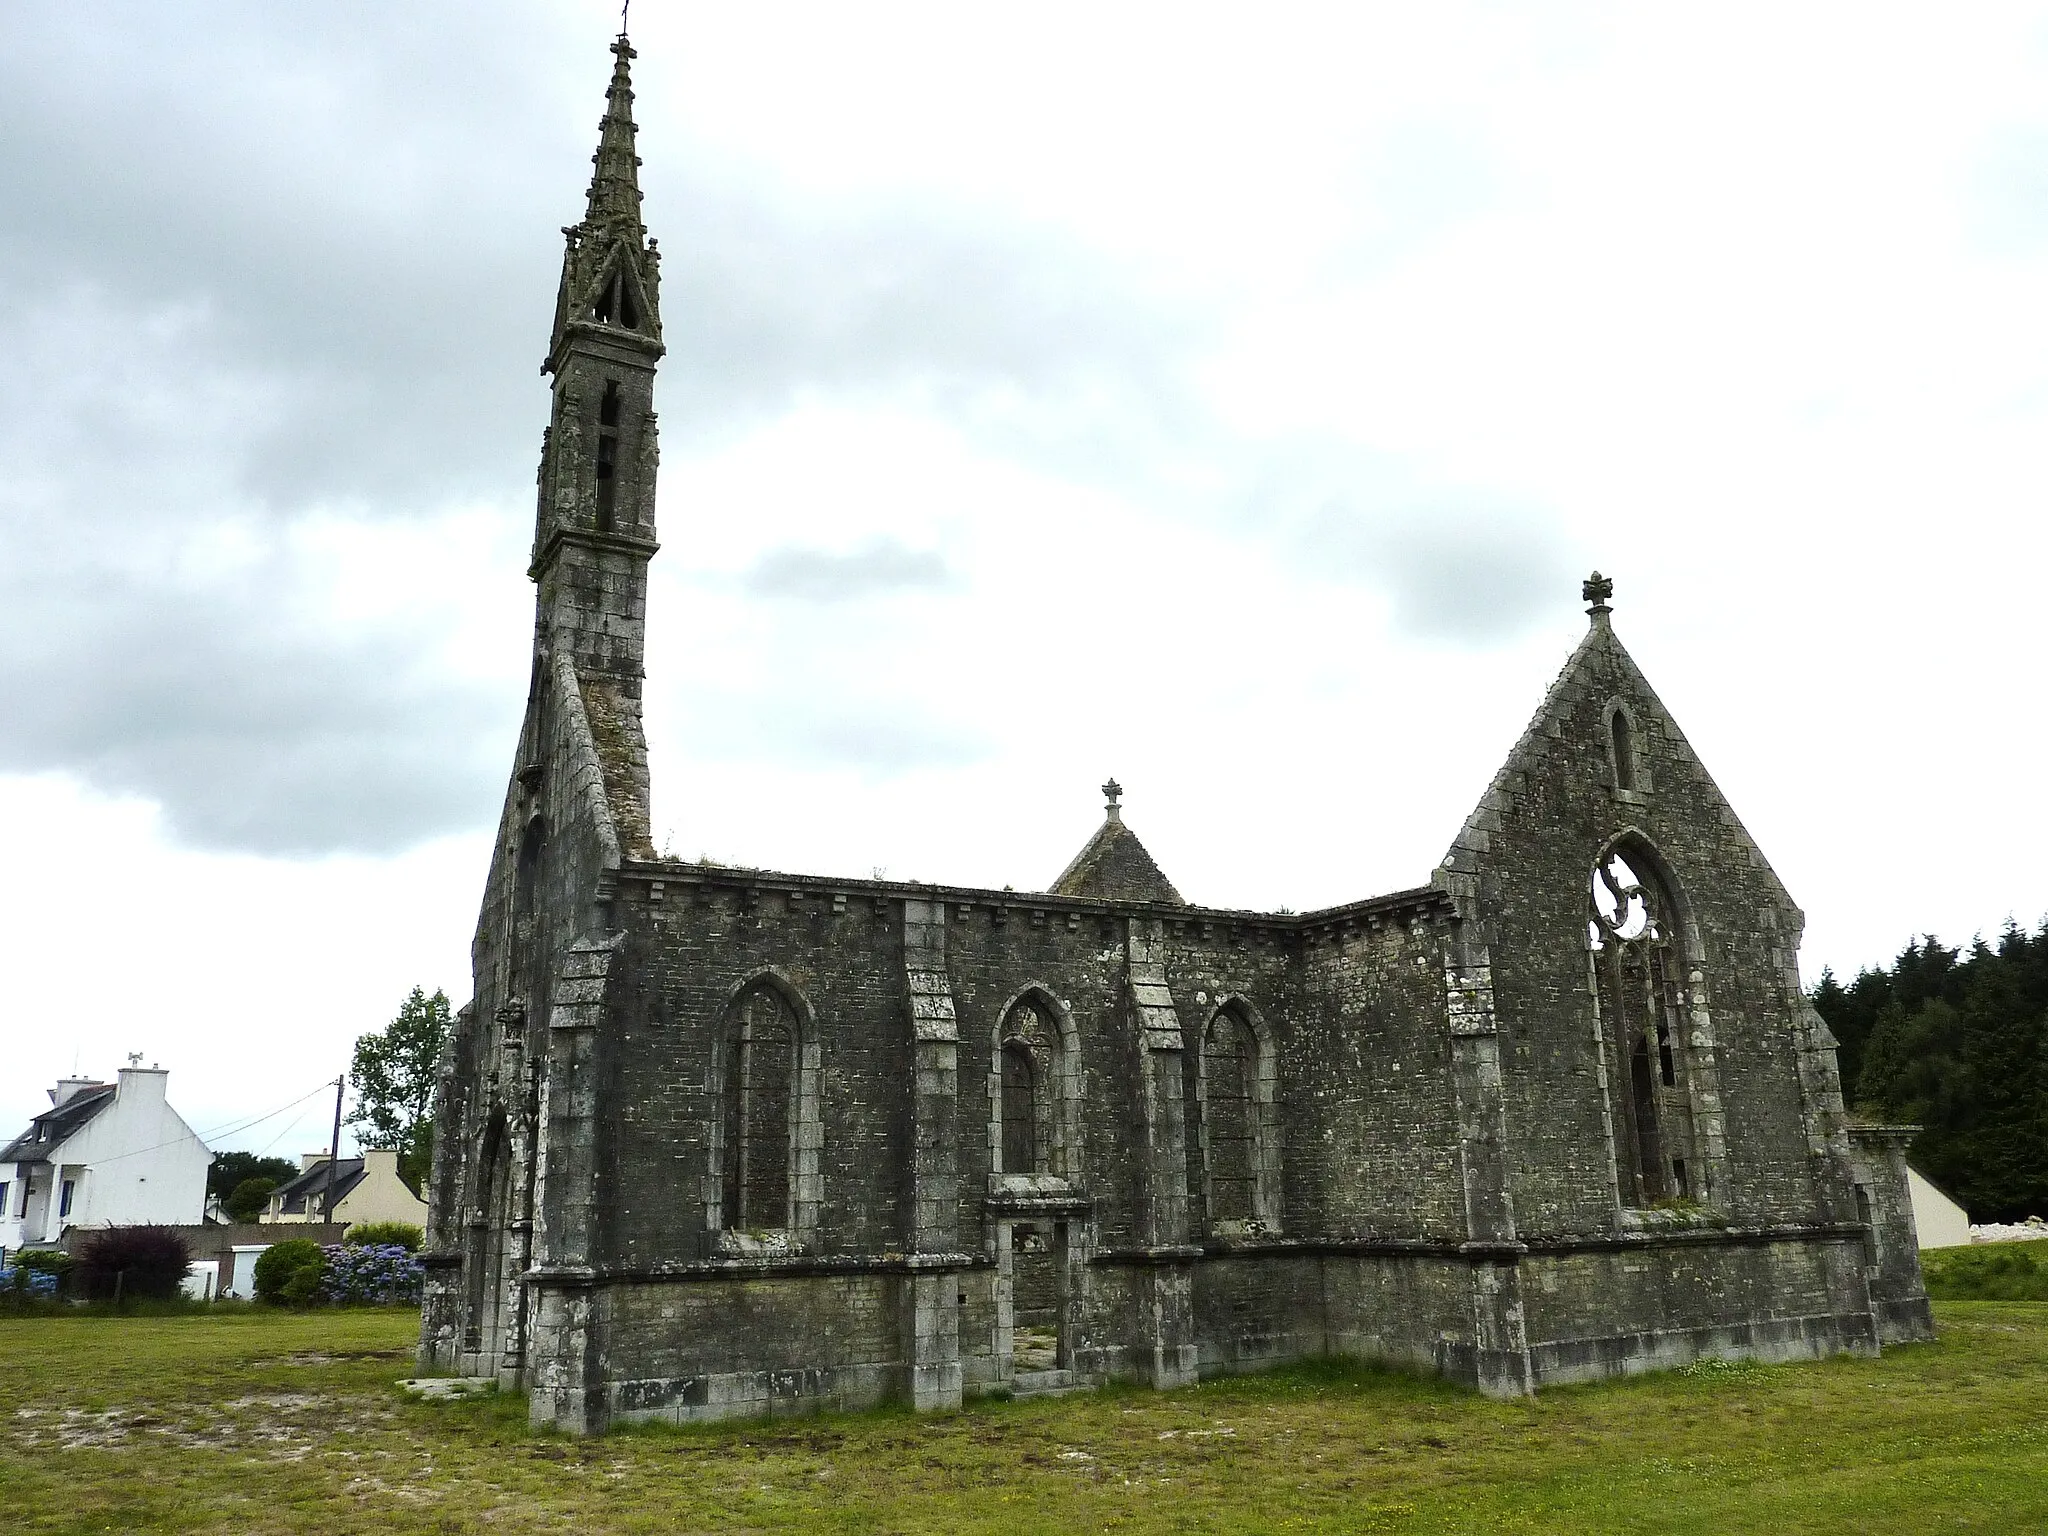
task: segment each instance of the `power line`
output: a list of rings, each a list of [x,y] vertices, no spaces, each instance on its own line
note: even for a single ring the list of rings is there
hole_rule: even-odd
[[[214,1138],[238,1134],[302,1104],[324,1091],[332,1080],[321,1083],[287,1104],[251,1120],[201,1133],[201,1139],[209,1141]]]
[[[332,1084],[329,1079],[287,1104],[254,1119],[203,1134],[187,1131],[204,1145],[211,1137],[234,1135],[251,1128],[300,1105],[326,1090]],[[183,1138],[172,1138],[156,1144],[107,1157],[93,1159],[88,1166],[101,1167],[137,1156],[141,1156],[179,1143]]]

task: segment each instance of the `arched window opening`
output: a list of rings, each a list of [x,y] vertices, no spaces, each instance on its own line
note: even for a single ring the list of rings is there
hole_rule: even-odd
[[[1004,1043],[1001,1054],[1002,1160],[1004,1172],[1030,1174],[1040,1172],[1036,1119],[1035,1072],[1029,1045],[1014,1039]]]
[[[1595,866],[1591,876],[1588,932],[1603,1039],[1606,1043],[1619,1196],[1626,1205],[1647,1206],[1667,1199],[1692,1199],[1693,1118],[1684,1029],[1685,1005],[1679,982],[1685,971],[1678,940],[1675,901],[1647,862],[1616,849]]]
[[[639,318],[634,302],[631,283],[626,279],[623,268],[615,268],[601,287],[592,308],[592,318],[602,324],[619,324],[628,329],[638,330]]]
[[[1617,788],[1623,791],[1636,791],[1637,779],[1633,727],[1626,711],[1616,706],[1610,713],[1611,744]]]
[[[798,1021],[791,1005],[776,988],[762,983],[744,992],[731,1011],[725,1040],[723,1225],[735,1232],[785,1228],[793,1225],[791,1172],[798,1059]]]
[[[472,1205],[465,1262],[467,1266],[463,1348],[481,1350],[495,1334],[501,1290],[505,1224],[510,1220],[508,1136],[505,1115],[499,1110],[488,1122],[477,1164],[473,1170]]]
[[[535,913],[540,864],[545,839],[544,822],[537,816],[529,820],[522,835],[517,855],[515,870],[514,915],[517,920],[529,918]]]
[[[1057,1018],[1048,1002],[1035,992],[1013,1005],[1002,1017],[996,1036],[992,1109],[1000,1124],[992,1140],[997,1173],[1004,1175],[1066,1174],[1060,1132],[1059,1108],[1064,1087],[1065,1046]]]
[[[620,396],[617,381],[608,379],[600,404],[600,431],[597,439],[596,478],[596,525],[600,531],[609,531],[613,525],[616,490],[616,474]]]
[[[1257,1146],[1253,1075],[1256,1068],[1256,1040],[1243,1022],[1226,1011],[1211,1021],[1202,1044],[1203,1108],[1202,1119],[1207,1169],[1208,1212],[1211,1223],[1253,1221],[1257,1216]]]

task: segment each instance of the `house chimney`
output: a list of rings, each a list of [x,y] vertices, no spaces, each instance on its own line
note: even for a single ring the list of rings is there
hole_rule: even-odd
[[[162,1103],[167,1096],[167,1070],[154,1066],[146,1068],[139,1065],[140,1053],[130,1055],[130,1064],[120,1069],[118,1091],[122,1100],[131,1102],[145,1098]]]
[[[323,1148],[316,1151],[306,1152],[301,1154],[301,1173],[308,1171],[317,1165],[327,1162],[329,1155],[328,1150]]]
[[[96,1080],[77,1077],[59,1079],[55,1088],[48,1092],[54,1106],[61,1106],[82,1091],[106,1086]]]

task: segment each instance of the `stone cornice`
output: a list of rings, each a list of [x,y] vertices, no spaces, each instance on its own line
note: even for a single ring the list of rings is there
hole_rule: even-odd
[[[1182,937],[1190,928],[1290,939],[1367,930],[1393,924],[1450,922],[1455,916],[1450,899],[1439,888],[1421,887],[1304,914],[1260,912],[945,885],[922,882],[839,878],[668,860],[627,861],[620,869],[621,885],[635,885],[641,898],[658,903],[669,898],[672,890],[720,890],[819,901],[831,910],[842,910],[855,899],[890,904],[900,901],[930,902],[987,913],[997,921],[1025,921],[1044,916],[1161,919],[1170,938]]]
[[[547,538],[533,558],[527,574],[530,580],[538,581],[561,547],[570,545],[602,551],[631,554],[651,560],[660,547],[656,540],[633,535],[558,525],[550,530]]]

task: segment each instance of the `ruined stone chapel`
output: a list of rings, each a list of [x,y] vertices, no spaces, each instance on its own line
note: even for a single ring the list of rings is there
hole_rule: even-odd
[[[641,222],[628,41],[620,36],[584,216],[568,235],[545,370],[553,379],[530,573],[538,588],[531,682],[473,947],[474,1000],[460,1013],[439,1086],[421,1363],[527,1390],[534,1422],[586,1433],[629,1418],[686,1419],[893,1400],[939,1409],[975,1392],[1052,1390],[1123,1377],[1163,1387],[1321,1353],[1412,1363],[1497,1395],[1716,1355],[1800,1359],[1930,1334],[1898,1133],[1848,1124],[1830,1036],[1801,993],[1796,960],[1804,918],[1615,634],[1606,580],[1588,581],[1589,630],[1425,884],[1307,914],[1214,910],[1185,903],[1122,818],[1113,783],[1103,825],[1046,892],[801,876],[664,859],[652,849],[641,703],[647,567],[657,551],[655,373],[663,354],[659,252]]]

